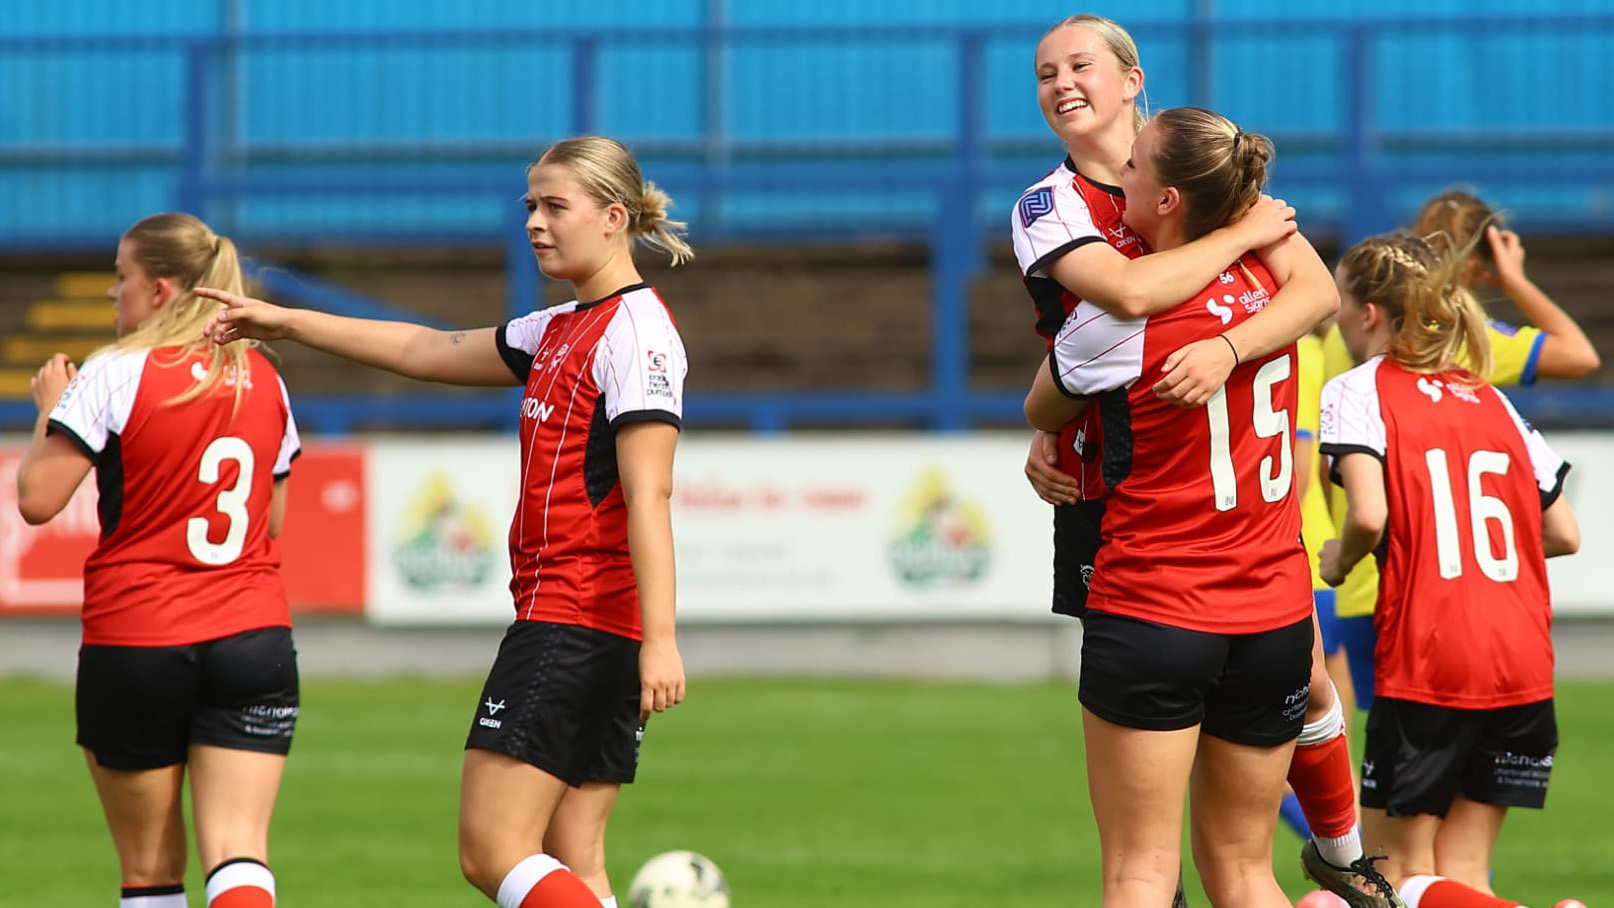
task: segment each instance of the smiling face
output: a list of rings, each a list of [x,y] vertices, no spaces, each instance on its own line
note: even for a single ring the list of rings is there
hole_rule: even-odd
[[[114,303],[117,334],[121,337],[133,332],[163,304],[167,290],[165,282],[151,279],[135,258],[136,249],[132,240],[124,239],[119,244],[115,262],[116,268],[115,282],[109,288],[106,295]]]
[[[571,168],[560,164],[538,164],[528,172],[528,193],[525,199],[528,212],[527,232],[541,270],[547,277],[576,283],[587,279],[605,264],[625,237],[628,218],[627,210],[620,202],[601,206],[587,191]]]
[[[1035,58],[1039,106],[1048,125],[1069,146],[1116,126],[1118,120],[1125,117],[1128,124],[1134,115],[1134,100],[1142,87],[1143,73],[1138,67],[1126,68],[1102,37],[1091,29],[1078,25],[1066,25],[1049,32],[1038,45]]]

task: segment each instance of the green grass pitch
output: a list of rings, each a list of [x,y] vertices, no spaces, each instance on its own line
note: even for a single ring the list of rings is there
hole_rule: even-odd
[[[708,854],[726,871],[738,908],[926,908],[1099,904],[1097,837],[1088,813],[1073,685],[1006,685],[695,679],[688,703],[651,722],[638,783],[626,789],[613,822],[610,846],[613,879],[622,895],[635,866],[654,852],[686,847]],[[480,680],[310,681],[270,841],[283,904],[302,908],[486,905],[458,876],[454,839],[460,748]],[[73,733],[71,691],[64,686],[28,681],[0,681],[0,908],[115,905],[116,863]],[[1593,906],[1614,904],[1614,708],[1614,682],[1561,684],[1559,702],[1562,743],[1546,811],[1515,811],[1504,831],[1496,863],[1498,890],[1541,908],[1573,895]],[[1280,829],[1276,853],[1279,879],[1294,899],[1305,892],[1297,866],[1298,841]],[[187,882],[192,905],[202,905],[200,877],[193,865]],[[1190,903],[1206,905],[1190,869]]]

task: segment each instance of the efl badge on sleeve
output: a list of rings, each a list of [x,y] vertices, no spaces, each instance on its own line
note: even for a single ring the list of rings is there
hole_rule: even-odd
[[[1021,198],[1018,204],[1018,213],[1023,228],[1027,228],[1039,218],[1053,211],[1053,194],[1051,188],[1045,186],[1027,194]]]

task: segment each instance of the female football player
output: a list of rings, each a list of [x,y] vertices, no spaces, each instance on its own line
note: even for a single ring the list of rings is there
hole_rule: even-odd
[[[1363,762],[1362,799],[1365,838],[1386,853],[1385,872],[1413,908],[1517,905],[1489,894],[1490,853],[1509,806],[1542,807],[1557,740],[1552,700],[1551,609],[1544,558],[1578,548],[1578,528],[1561,489],[1567,466],[1515,412],[1505,396],[1480,378],[1491,366],[1484,313],[1460,281],[1461,253],[1438,254],[1424,240],[1405,234],[1366,239],[1347,252],[1336,271],[1341,296],[1340,331],[1360,365],[1324,386],[1320,447],[1348,498],[1340,539],[1324,544],[1320,567],[1323,578],[1335,586],[1371,551],[1379,562],[1382,590],[1373,619],[1378,632],[1375,686]]]
[[[100,491],[101,540],[84,565],[83,637],[76,682],[77,742],[83,747],[119,859],[124,908],[183,908],[187,842],[180,793],[189,774],[194,832],[211,908],[267,908],[274,904],[275,879],[268,867],[268,829],[299,709],[298,674],[276,544],[284,513],[287,475],[300,446],[283,382],[252,340],[239,339],[214,347],[203,336],[203,325],[220,307],[206,292],[240,293],[242,276],[234,244],[188,214],[150,216],[132,225],[119,242],[112,288],[119,338],[76,369],[60,354],[46,363],[32,383],[39,418],[18,475],[19,508],[29,523],[45,522],[60,512],[92,468]]]
[[[1305,716],[1315,634],[1293,475],[1294,346],[1248,354],[1229,335],[1279,295],[1314,291],[1297,273],[1322,266],[1308,244],[1295,234],[1258,257],[1246,255],[1181,304],[1163,313],[1126,319],[1080,304],[1065,321],[1026,401],[1027,416],[1037,428],[1054,429],[1080,413],[1096,395],[1104,436],[1103,474],[1109,492],[1083,636],[1081,695],[1092,799],[1104,853],[1105,905],[1163,904],[1171,898],[1184,794],[1192,791],[1194,856],[1214,905],[1287,905],[1271,873],[1270,850],[1284,780]],[[1226,224],[1256,201],[1271,155],[1270,143],[1207,111],[1186,108],[1163,112],[1141,130],[1119,178],[1126,197],[1125,222],[1156,250],[1173,250]],[[1202,408],[1186,409],[1160,398],[1148,381],[1185,345],[1220,344],[1237,366]],[[1355,890],[1394,899],[1367,861],[1357,861]]]
[[[633,779],[645,719],[682,701],[686,682],[675,635],[673,547],[669,513],[674,449],[678,438],[687,361],[671,311],[654,289],[644,283],[632,259],[633,242],[640,239],[682,263],[693,254],[666,213],[671,199],[643,179],[629,150],[609,138],[580,136],[551,146],[527,169],[527,233],[543,274],[572,284],[577,299],[490,328],[454,332],[281,308],[231,294],[216,294],[228,307],[211,328],[215,339],[287,337],[315,348],[407,376],[462,385],[525,385],[520,421],[521,495],[509,535],[515,616],[478,700],[465,751],[459,825],[461,866],[469,882],[504,908],[580,908],[615,904],[605,870],[604,833],[621,785]]]
[[[1067,151],[1065,163],[1023,194],[1013,217],[1015,248],[1028,291],[1037,304],[1039,333],[1050,338],[1066,315],[1083,299],[1116,315],[1146,314],[1172,307],[1222,273],[1239,254],[1283,238],[1292,231],[1291,210],[1264,199],[1242,217],[1163,254],[1143,256],[1149,245],[1124,223],[1125,201],[1117,185],[1143,117],[1136,104],[1144,82],[1135,44],[1122,26],[1101,17],[1085,15],[1062,20],[1044,36],[1035,54],[1040,108]],[[1037,432],[1024,469],[1039,495],[1055,505],[1054,609],[1081,615],[1100,537],[1104,490],[1100,468],[1103,427],[1090,413],[1058,433]],[[1347,869],[1362,856],[1355,826],[1354,796],[1341,710],[1319,655],[1292,780],[1314,829],[1307,859],[1329,886],[1371,906],[1379,896],[1362,890],[1362,878]],[[1167,399],[1187,406],[1204,402],[1220,385],[1234,362],[1233,344],[1246,356],[1262,355],[1294,340],[1332,313],[1336,298],[1325,267],[1313,255],[1290,276],[1303,285],[1260,314],[1229,329],[1229,342],[1193,343],[1166,359],[1156,390]]]

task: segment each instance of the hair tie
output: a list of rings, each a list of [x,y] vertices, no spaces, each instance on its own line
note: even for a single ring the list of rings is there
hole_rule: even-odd
[[[212,255],[216,257],[220,253],[221,247],[221,238],[219,235],[215,234],[211,244],[212,250]]]
[[[1232,148],[1235,152],[1239,149],[1240,142],[1244,134],[1241,130],[1236,130],[1232,140]]]

